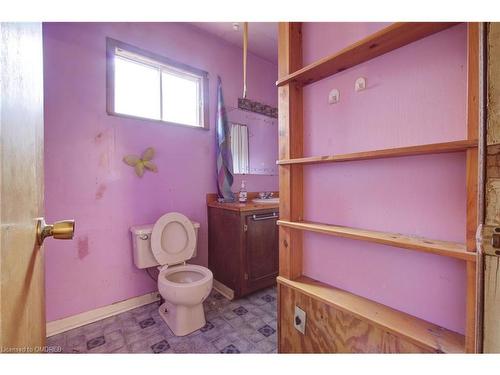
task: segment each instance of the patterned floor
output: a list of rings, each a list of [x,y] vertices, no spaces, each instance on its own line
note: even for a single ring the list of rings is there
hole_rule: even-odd
[[[201,329],[183,337],[175,337],[158,313],[158,303],[149,304],[103,320],[47,338],[47,345],[61,348],[61,353],[276,353],[277,344],[276,321],[277,314],[276,301],[276,288],[272,287],[238,300],[230,301],[214,290],[204,303],[207,324]]]

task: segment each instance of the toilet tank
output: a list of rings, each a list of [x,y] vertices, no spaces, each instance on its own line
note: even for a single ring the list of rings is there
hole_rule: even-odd
[[[132,234],[133,252],[133,256],[134,264],[140,269],[152,267],[160,265],[159,264],[153,255],[151,248],[151,235],[154,224],[150,224],[146,225],[136,226],[129,228]],[[200,228],[200,224],[192,221],[195,230],[196,240],[198,237],[198,229]],[[193,255],[193,259],[197,254],[197,243]]]

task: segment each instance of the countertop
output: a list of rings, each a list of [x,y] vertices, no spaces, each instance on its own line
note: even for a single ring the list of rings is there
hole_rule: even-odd
[[[252,202],[252,199],[259,197],[258,192],[248,192],[248,199],[247,203],[241,203],[237,202],[231,203],[219,203],[217,200],[217,195],[214,193],[208,193],[206,197],[207,205],[209,207],[231,210],[232,211],[242,212],[264,210],[279,210],[279,204],[271,203],[258,203]],[[279,192],[273,192],[273,197],[279,197]]]
[[[211,201],[206,204],[210,207],[225,209],[233,211],[245,212],[248,211],[267,210],[272,209],[279,210],[279,204],[269,203],[256,203],[249,201],[246,203],[237,203],[239,202],[231,203],[220,203],[216,201]]]

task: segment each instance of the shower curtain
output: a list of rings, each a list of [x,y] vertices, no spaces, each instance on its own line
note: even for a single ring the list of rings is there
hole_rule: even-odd
[[[217,154],[216,158],[217,170],[217,184],[218,196],[226,201],[234,201],[234,194],[231,189],[233,182],[232,162],[230,140],[229,125],[223,99],[222,90],[222,85],[220,77],[218,77],[217,102],[216,135],[216,150]]]
[[[248,142],[248,129],[246,125],[236,124],[232,124],[231,131],[231,152],[233,160],[233,173],[238,174],[249,174],[249,165]]]

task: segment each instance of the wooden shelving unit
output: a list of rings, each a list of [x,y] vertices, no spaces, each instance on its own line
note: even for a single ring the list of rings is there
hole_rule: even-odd
[[[337,309],[354,315],[362,319],[367,320],[387,331],[406,338],[410,341],[431,351],[449,353],[463,353],[465,345],[465,336],[456,333],[381,304],[328,285],[304,276],[292,281],[282,277],[278,277],[278,283],[285,285]]]
[[[281,78],[277,81],[277,85],[281,86],[292,82],[307,85],[315,82],[340,72],[401,47],[438,32],[453,26],[458,23],[431,23],[421,22],[419,23],[395,23],[334,54],[321,59],[303,68],[293,72]]]
[[[366,241],[400,248],[412,250],[464,260],[472,262],[476,262],[476,254],[466,250],[466,245],[460,243],[427,239],[422,237],[410,236],[400,234],[368,230],[342,226],[338,226],[319,223],[307,222],[294,222],[282,220],[278,220],[277,224],[285,227],[307,231],[321,233],[337,237]]]
[[[335,155],[303,157],[303,87],[455,25],[458,23],[396,23],[373,34],[334,54],[302,68],[301,23],[279,23],[279,78],[277,82],[279,93],[279,158],[280,196],[279,242],[280,254],[279,289],[290,298],[299,298],[305,305],[306,301],[280,288],[290,288],[315,301],[309,303],[311,307],[310,313],[315,314],[320,302],[346,312],[363,320],[363,327],[367,329],[371,326],[382,327],[370,332],[378,350],[385,350],[384,343],[386,332],[431,351],[454,352],[477,352],[479,347],[477,320],[477,267],[481,264],[477,260],[475,233],[478,223],[478,200],[477,195],[478,175],[479,101],[480,23],[468,23],[467,38],[468,61],[467,68],[467,136],[464,140]],[[354,161],[443,153],[464,152],[466,156],[466,239],[465,244],[432,240],[405,235],[308,222],[303,220],[303,169],[312,164]],[[450,331],[388,307],[302,276],[302,260],[303,252],[302,233],[308,231],[357,240],[366,241],[458,259],[466,262],[466,321],[465,336]],[[289,327],[289,322],[281,320],[281,316],[294,316],[289,302],[280,300],[277,310],[286,309],[286,313],[281,313],[278,325],[279,335],[278,348],[285,342],[289,351],[294,345],[300,348],[323,348],[336,351],[337,347],[327,343],[329,335],[323,336],[323,341],[314,346],[315,336],[296,336],[295,329]],[[322,321],[312,325],[317,329],[328,331],[328,322]],[[372,345],[364,340],[365,336],[353,337],[353,340],[363,345]],[[339,343],[341,348],[355,351],[356,347],[350,346],[344,341]],[[349,332],[340,327],[342,340],[349,340]],[[280,334],[282,324],[287,324],[287,338]],[[404,350],[404,344],[398,344],[386,350]]]
[[[457,152],[477,148],[478,144],[477,140],[462,140],[431,144],[377,150],[335,155],[312,157],[297,158],[293,159],[278,160],[277,165],[303,164],[316,164],[338,162],[343,162],[364,160],[390,158],[421,155]]]

